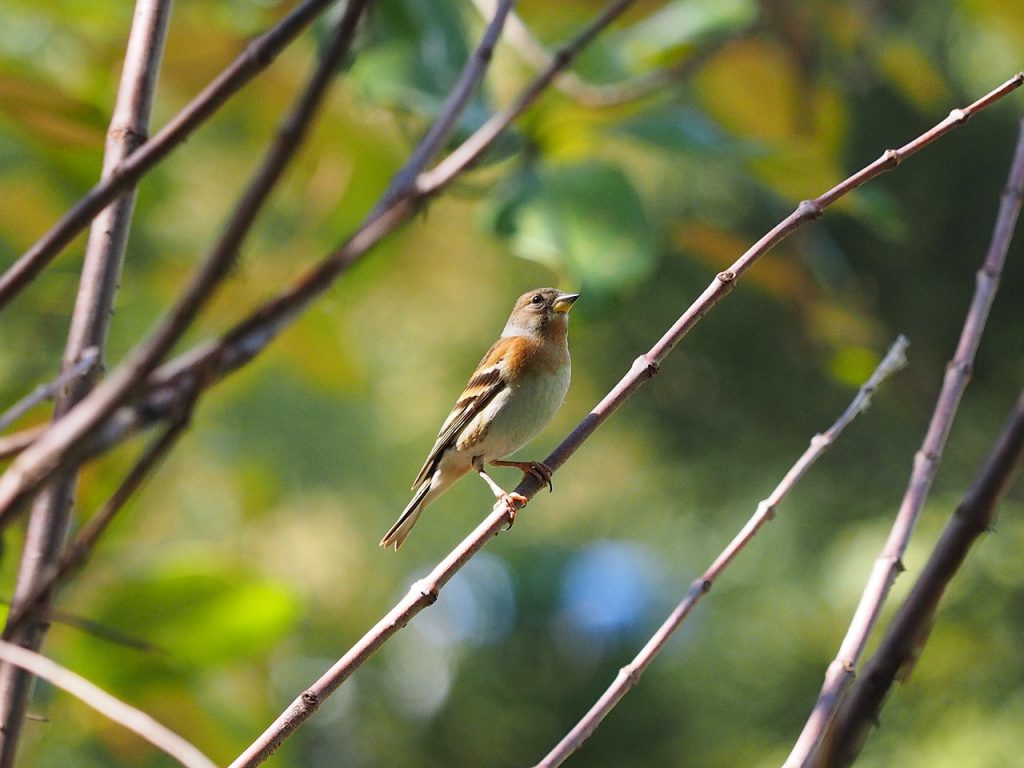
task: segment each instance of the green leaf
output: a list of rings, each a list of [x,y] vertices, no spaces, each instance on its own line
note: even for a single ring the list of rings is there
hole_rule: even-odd
[[[154,681],[175,679],[185,669],[198,671],[259,658],[293,628],[299,611],[297,598],[281,586],[241,572],[229,559],[202,557],[161,564],[120,585],[93,613],[95,623],[157,647],[156,655],[127,649],[112,651],[108,643],[82,637],[80,648],[87,662],[77,661],[98,681],[108,681],[122,691],[128,689],[143,690]]]
[[[516,255],[545,264],[560,272],[571,272],[577,282],[587,289],[605,292],[633,285],[649,275],[655,264],[658,248],[640,198],[627,176],[617,166],[597,161],[589,161],[580,164],[544,167],[538,172],[524,171],[512,181],[489,212],[488,222],[493,232],[506,240]]]
[[[747,0],[675,0],[628,28],[619,37],[622,48],[631,59],[653,62],[661,62],[675,54],[679,49],[701,41],[710,36],[737,29],[752,22],[757,16],[757,4]]]

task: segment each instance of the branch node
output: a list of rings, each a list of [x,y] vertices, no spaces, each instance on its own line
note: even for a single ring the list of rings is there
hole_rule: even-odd
[[[620,674],[625,682],[626,686],[630,688],[634,687],[639,681],[640,677],[640,671],[633,663],[620,668]]]
[[[317,692],[311,689],[306,689],[301,695],[301,700],[304,706],[310,711],[315,710],[318,708],[321,702],[321,698]]]
[[[890,148],[884,151],[881,159],[883,164],[884,165],[889,168],[893,168],[899,165],[902,161],[902,156],[898,150]]]
[[[953,359],[947,365],[947,373],[951,375],[960,375],[967,379],[971,378],[973,374],[973,367],[970,361],[966,360],[960,361]]]
[[[414,585],[414,589],[425,601],[426,606],[433,605],[437,600],[439,596],[439,592],[436,583],[428,581],[424,579],[419,581]]]
[[[823,214],[824,210],[822,206],[814,200],[805,199],[800,202],[797,208],[797,215],[802,219],[819,219]]]
[[[146,131],[137,129],[129,125],[118,125],[116,126],[111,126],[107,133],[109,139],[122,142],[133,151],[148,140],[149,135]]]
[[[635,373],[651,378],[660,372],[660,362],[648,354],[639,356],[634,362],[633,367]]]
[[[956,124],[961,124],[967,121],[971,114],[962,108],[956,108],[951,110],[947,119]]]
[[[716,275],[716,279],[720,282],[727,285],[735,281],[737,277],[735,272],[731,270],[727,270],[720,272]]]

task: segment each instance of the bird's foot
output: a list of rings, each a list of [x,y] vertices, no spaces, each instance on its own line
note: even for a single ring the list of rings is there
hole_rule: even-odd
[[[542,486],[548,486],[549,492],[553,491],[552,477],[553,471],[545,463],[538,461],[528,461],[524,462],[508,461],[494,461],[490,463],[495,466],[505,466],[517,468],[525,475],[531,475],[540,482]]]
[[[504,530],[510,530],[515,521],[517,511],[528,503],[528,498],[520,494],[514,493],[506,493],[499,498],[499,503],[503,504],[508,517],[508,522]]]

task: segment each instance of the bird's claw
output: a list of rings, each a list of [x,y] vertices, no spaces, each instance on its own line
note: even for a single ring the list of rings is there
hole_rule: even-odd
[[[500,500],[504,505],[508,518],[508,522],[506,526],[503,530],[510,530],[514,523],[518,509],[526,505],[528,501],[527,497],[514,492],[504,494]]]
[[[528,462],[529,468],[526,473],[533,476],[540,482],[542,486],[548,486],[549,492],[553,492],[552,476],[553,472],[545,463],[537,461]]]

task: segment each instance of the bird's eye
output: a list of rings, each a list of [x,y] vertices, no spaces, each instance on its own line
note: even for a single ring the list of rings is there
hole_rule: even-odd
[[[539,305],[543,303],[544,299],[541,294],[535,294],[531,300],[534,305]]]

